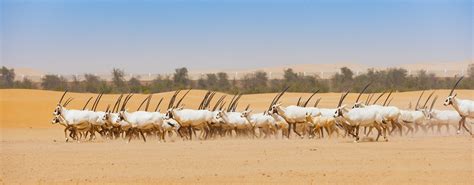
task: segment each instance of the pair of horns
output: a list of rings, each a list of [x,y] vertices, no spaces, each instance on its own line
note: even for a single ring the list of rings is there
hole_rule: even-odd
[[[125,108],[128,102],[134,94],[130,94],[132,93],[128,94],[125,98],[124,101],[120,110],[123,111],[125,111]]]
[[[103,92],[99,94],[96,98],[93,104],[91,109],[92,111],[96,111],[98,105],[100,101],[102,96],[103,96],[104,93]]]
[[[59,106],[62,102],[63,100],[63,99],[68,91],[67,89],[66,92],[65,90],[61,97],[58,103]]]
[[[147,103],[145,109],[145,111],[148,111],[148,107],[151,99],[152,97],[151,93],[150,95],[145,98],[141,103],[138,108],[137,111],[139,111],[142,106],[146,101]]]
[[[275,105],[280,99],[289,88],[289,86],[286,87],[286,88],[275,96],[268,108],[267,111],[270,111],[273,105]]]
[[[168,109],[172,108],[176,108],[179,107],[182,101],[186,96],[192,89],[189,89],[176,104],[176,106],[174,103],[178,94],[179,94],[181,90],[179,90],[175,91],[175,92],[170,100],[168,107]]]
[[[63,103],[63,107],[65,107],[75,98],[68,98],[64,104]]]
[[[438,97],[439,96],[435,96],[435,97],[432,102],[430,108],[430,112],[431,112],[434,106],[436,101],[437,101]]]
[[[227,112],[233,112],[235,111],[238,104],[238,102],[242,96],[242,94],[238,93],[239,94],[234,95],[227,109]]]
[[[367,89],[372,83],[373,82],[371,82],[367,84],[359,94],[356,100],[356,102],[357,104],[361,96]]]
[[[388,100],[392,94],[393,92],[393,90],[391,90],[389,94],[386,98],[383,104],[383,106],[386,106]]]
[[[162,97],[159,101],[157,105],[156,106],[154,111],[157,112],[159,107],[162,102],[164,98]]]
[[[461,76],[457,81],[451,90],[449,96],[453,96],[452,95],[455,89],[463,78],[465,77],[463,76]]]
[[[344,100],[349,93],[350,91],[345,92],[347,93],[342,93],[341,96],[340,101],[339,99],[338,106],[336,107],[340,107],[342,104]]]
[[[223,106],[224,108],[225,102],[222,101],[225,99],[226,95],[224,95],[220,97],[214,106],[211,110],[214,111],[216,111],[218,107],[220,110],[222,110]],[[220,109],[219,107],[220,105]]]

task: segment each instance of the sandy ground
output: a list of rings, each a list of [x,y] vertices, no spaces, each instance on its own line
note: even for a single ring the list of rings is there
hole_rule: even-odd
[[[470,184],[474,182],[473,165],[473,137],[465,135],[445,134],[437,136],[431,134],[414,136],[390,137],[390,142],[370,142],[352,143],[350,138],[317,139],[265,139],[224,139],[204,141],[183,141],[177,138],[173,142],[161,143],[152,138],[147,143],[137,140],[127,144],[123,140],[109,141],[99,139],[92,142],[64,143],[62,127],[49,124],[53,108],[61,93],[35,90],[0,90],[0,110],[1,136],[0,155],[1,163],[0,184],[116,184],[120,183],[145,184],[326,184]],[[274,94],[260,94],[243,97],[240,107],[245,107],[250,102],[255,111],[264,110]],[[420,92],[396,93],[393,104],[405,109],[410,101],[415,101]],[[320,95],[322,107],[334,107],[340,94],[330,93]],[[204,91],[196,91],[184,100],[187,107],[196,106]],[[72,108],[81,107],[90,94],[72,94],[68,95],[76,99],[70,104]],[[281,101],[286,104],[294,104],[301,95],[308,98],[308,94],[289,93]],[[474,99],[474,91],[458,91],[458,97]],[[130,103],[131,110],[136,108],[145,95],[139,95]],[[104,108],[106,103],[112,103],[116,95],[107,95],[99,108]],[[440,90],[436,92],[443,98],[449,92],[445,90]],[[154,106],[159,97],[169,97],[170,93],[155,96]],[[347,102],[352,103],[356,95],[349,95]],[[436,107],[445,109],[439,102]]]

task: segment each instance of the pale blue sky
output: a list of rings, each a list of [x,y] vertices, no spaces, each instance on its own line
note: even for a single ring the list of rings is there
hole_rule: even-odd
[[[447,1],[419,1],[397,0],[377,1],[373,0],[345,1],[271,1],[267,0],[247,1],[232,0],[224,1],[211,0],[203,1],[117,1],[99,0],[95,1],[23,0],[2,0],[1,8],[1,38],[2,64],[11,67],[27,67],[55,73],[107,72],[114,66],[133,73],[150,72],[158,73],[171,71],[175,68],[185,66],[191,69],[253,68],[294,64],[351,62],[377,66],[383,63],[394,65],[403,63],[461,61],[472,59],[472,4],[471,0]]]

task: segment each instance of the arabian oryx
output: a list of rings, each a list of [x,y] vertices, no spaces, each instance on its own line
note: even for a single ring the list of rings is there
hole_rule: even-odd
[[[438,97],[436,96],[433,101],[429,109],[423,109],[422,111],[423,115],[424,113],[425,119],[433,130],[436,125],[438,133],[441,133],[441,126],[445,126],[448,133],[449,133],[449,127],[451,126],[456,127],[456,123],[457,125],[461,119],[461,118],[457,112],[452,110],[433,110],[433,108]]]
[[[426,100],[424,105],[420,108],[419,105],[421,99],[425,91],[422,91],[422,92],[419,97],[415,106],[414,110],[400,110],[400,114],[399,121],[402,122],[407,125],[411,124],[414,128],[414,131],[411,133],[419,132],[417,131],[421,128],[426,134],[426,124],[425,117],[422,111],[422,110],[426,108],[426,105],[434,93],[433,91]],[[407,130],[406,135],[408,135],[410,130]]]
[[[204,139],[209,131],[209,125],[213,119],[213,115],[211,111],[205,110],[196,110],[190,109],[178,108],[181,102],[190,90],[177,102],[176,106],[173,106],[175,99],[179,92],[177,90],[171,99],[169,104],[168,109],[165,115],[165,119],[173,119],[177,121],[181,126],[181,128],[188,128],[188,134],[192,140],[193,129],[201,130],[200,139]]]
[[[382,135],[382,129],[381,127],[383,123],[381,117],[379,117],[377,111],[373,108],[356,108],[350,109],[345,106],[347,105],[341,105],[343,101],[349,92],[344,93],[346,94],[342,94],[336,110],[334,114],[334,118],[339,118],[343,120],[343,123],[347,124],[350,128],[349,134],[353,135],[356,139],[355,142],[359,142],[359,138],[358,134],[360,126],[364,126],[373,127],[377,129],[378,133],[376,140]],[[389,141],[388,140],[384,131],[383,133],[385,141]],[[354,132],[355,129],[355,134]]]
[[[460,133],[461,127],[463,125],[464,129],[472,135],[472,133],[468,128],[466,125],[466,118],[474,118],[474,101],[470,100],[457,98],[457,94],[452,95],[455,89],[459,83],[463,78],[464,77],[460,77],[451,90],[450,93],[446,99],[444,103],[445,107],[450,105],[457,111],[461,118],[458,128],[457,133]]]
[[[130,141],[134,133],[137,132],[141,135],[144,141],[146,142],[145,132],[153,132],[158,130],[163,126],[164,115],[159,112],[148,112],[146,107],[145,111],[139,111],[140,107],[134,112],[128,112],[125,108],[131,96],[128,96],[125,100],[119,113],[119,121],[125,121],[130,124],[129,132],[129,137],[128,142]],[[150,101],[151,96],[150,94],[142,103],[143,104],[146,100]]]

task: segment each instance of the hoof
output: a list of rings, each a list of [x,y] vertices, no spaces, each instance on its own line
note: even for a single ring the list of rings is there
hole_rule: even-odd
[[[460,130],[457,130],[456,133],[459,134],[461,133]]]
[[[353,143],[358,143],[358,140],[354,140]]]

